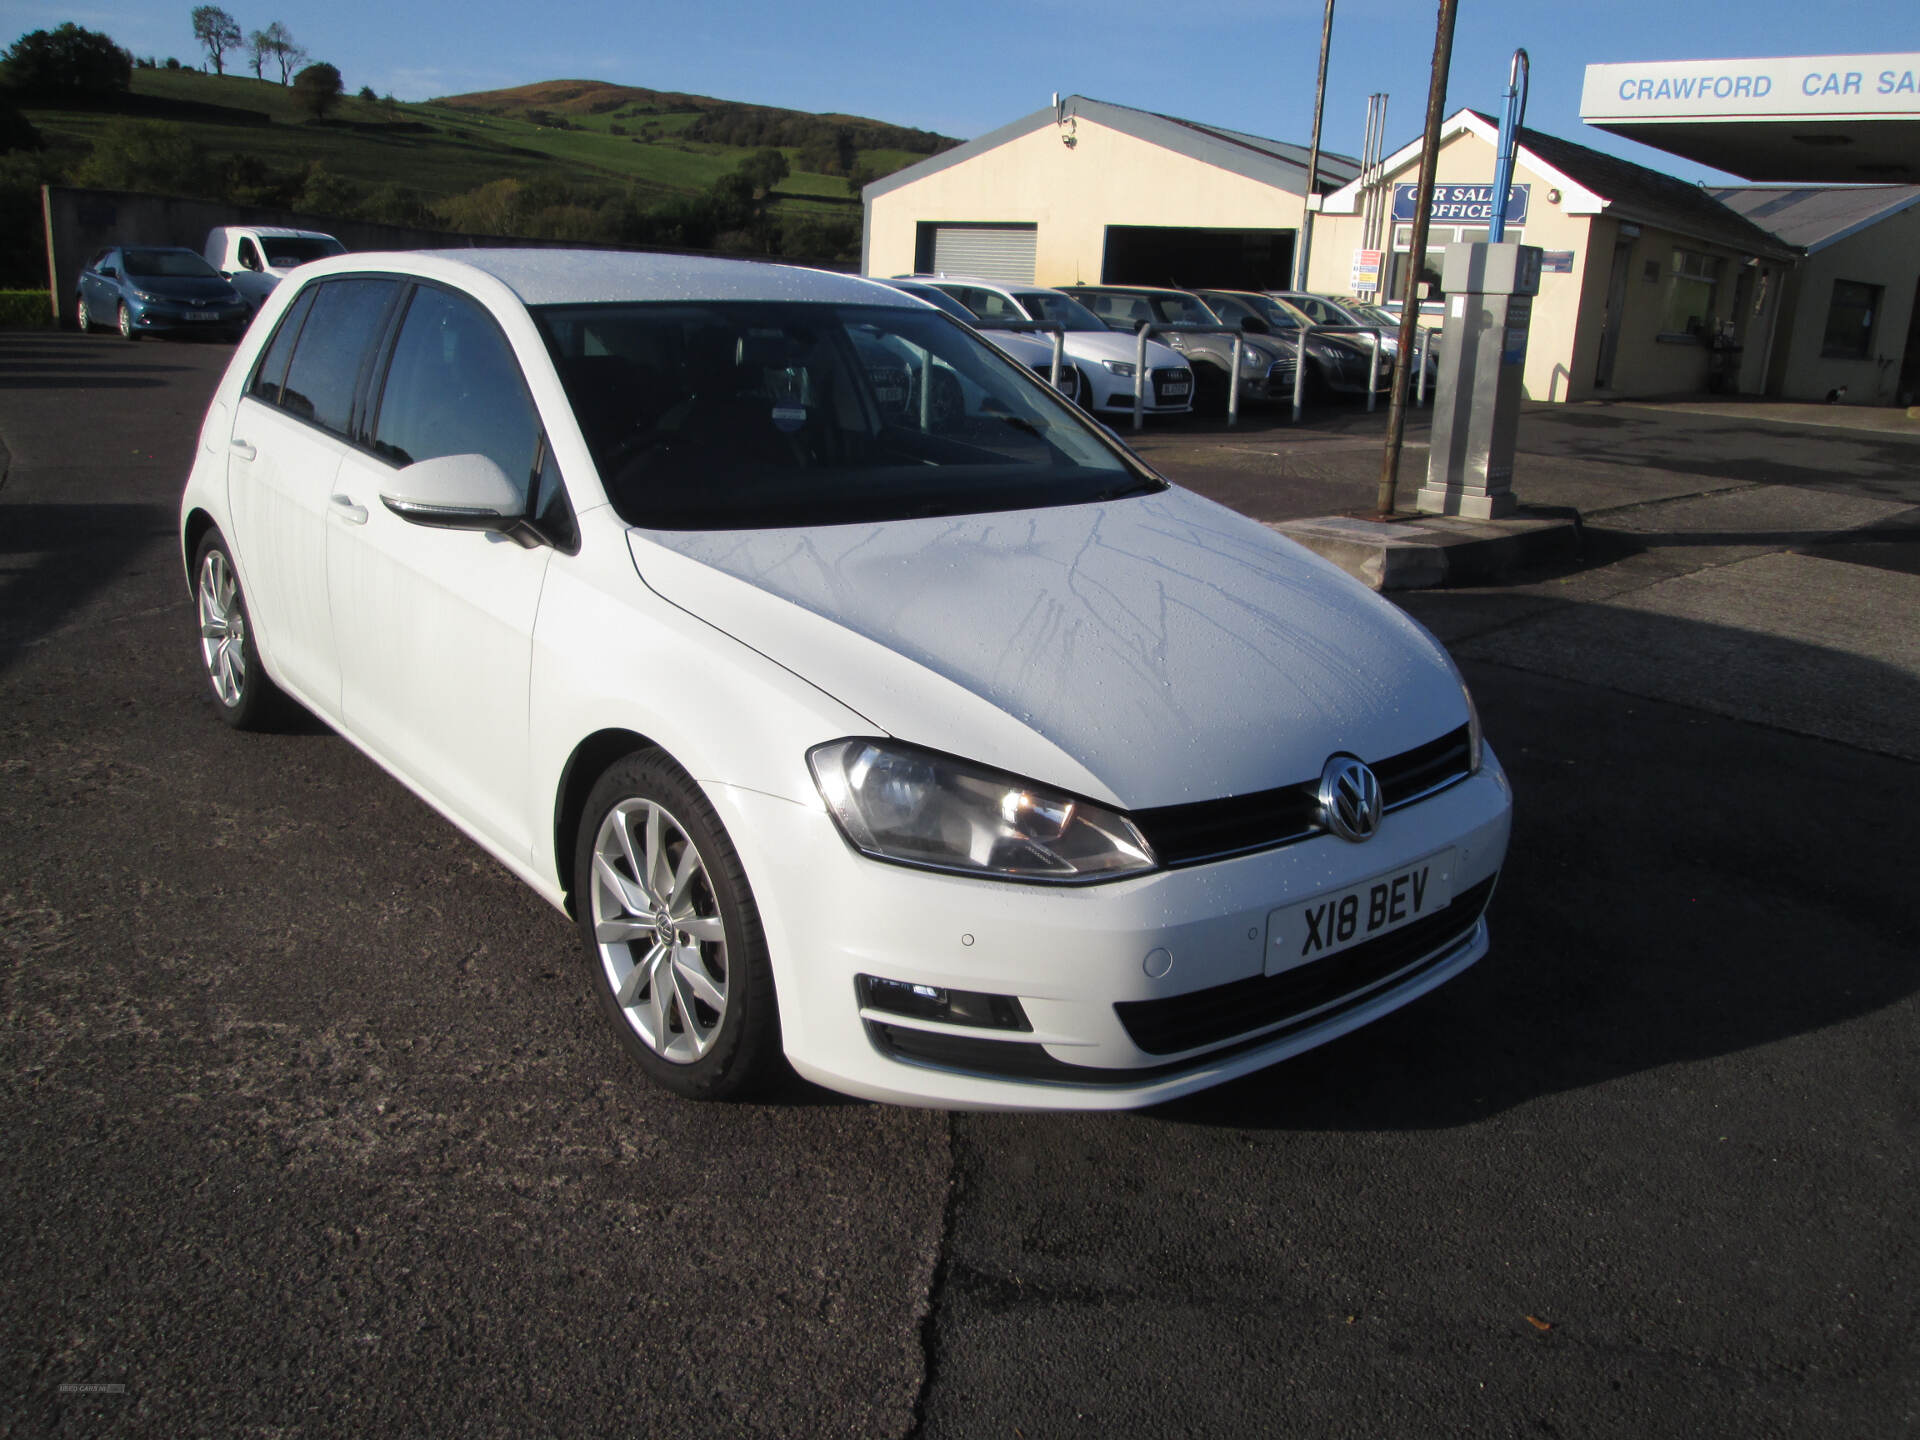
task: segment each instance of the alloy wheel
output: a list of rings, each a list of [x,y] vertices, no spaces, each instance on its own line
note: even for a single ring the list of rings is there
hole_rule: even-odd
[[[222,705],[232,710],[244,699],[247,677],[245,610],[238,600],[238,587],[226,554],[216,547],[205,554],[200,570],[197,599],[203,661],[214,692]]]
[[[628,1025],[649,1049],[672,1063],[690,1064],[708,1053],[718,1036],[727,1011],[729,970],[725,931],[713,885],[699,852],[681,822],[663,806],[646,798],[630,798],[612,807],[596,833],[592,856],[591,919],[602,972]]]

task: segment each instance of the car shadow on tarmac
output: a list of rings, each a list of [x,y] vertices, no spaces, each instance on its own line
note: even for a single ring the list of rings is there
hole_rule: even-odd
[[[1920,901],[1912,882],[1911,817],[1920,811],[1920,766],[1892,755],[1736,718],[1741,692],[1771,685],[1754,709],[1777,707],[1785,725],[1822,703],[1842,731],[1852,708],[1905,717],[1920,713],[1920,674],[1859,656],[1647,612],[1618,612],[1626,656],[1596,658],[1542,624],[1538,654],[1485,646],[1495,660],[1463,663],[1516,796],[1513,841],[1490,915],[1491,953],[1457,979],[1393,1015],[1306,1055],[1153,1112],[1174,1123],[1299,1130],[1432,1128],[1463,1125],[1542,1096],[1767,1045],[1867,1016],[1920,990]],[[1646,697],[1691,656],[1707,706]],[[1536,662],[1562,645],[1557,676]]]

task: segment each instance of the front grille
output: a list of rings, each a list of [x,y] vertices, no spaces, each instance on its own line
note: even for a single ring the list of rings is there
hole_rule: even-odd
[[[1164,394],[1166,387],[1171,384],[1180,384],[1188,387],[1186,395],[1190,397],[1192,393],[1191,387],[1193,382],[1192,372],[1187,367],[1166,367],[1151,370],[1151,377],[1156,399],[1166,399]]]
[[[1297,1026],[1324,1018],[1318,1011],[1343,997],[1353,1001],[1424,957],[1436,964],[1474,930],[1492,894],[1494,876],[1457,895],[1447,907],[1390,933],[1331,956],[1270,977],[1261,975],[1166,999],[1116,1003],[1115,1010],[1133,1042],[1147,1054],[1164,1055],[1196,1049],[1291,1021]]]
[[[1317,777],[1292,784],[1246,795],[1140,810],[1131,814],[1164,866],[1178,867],[1276,847],[1321,833]],[[1381,784],[1386,808],[1392,811],[1467,777],[1470,735],[1464,725],[1432,742],[1370,764]]]

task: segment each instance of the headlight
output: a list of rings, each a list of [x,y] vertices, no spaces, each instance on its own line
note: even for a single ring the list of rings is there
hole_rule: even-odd
[[[145,303],[155,303],[162,298],[135,287],[132,291],[134,298]]]
[[[1108,371],[1116,376],[1126,378],[1132,378],[1136,372],[1135,364],[1129,361],[1103,360],[1102,363]]]
[[[1256,372],[1269,368],[1276,358],[1267,352],[1250,346],[1243,347],[1241,361],[1242,369],[1251,372]]]
[[[807,758],[817,785],[843,835],[861,854],[909,866],[1012,880],[1075,883],[1111,879],[1156,868],[1149,844],[1130,820],[1108,808],[1034,785],[1008,774],[932,752],[877,740],[846,739],[815,747]]]

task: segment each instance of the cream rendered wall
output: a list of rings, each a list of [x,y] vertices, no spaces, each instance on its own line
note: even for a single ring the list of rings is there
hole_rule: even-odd
[[[1036,223],[1036,282],[1047,286],[1100,280],[1106,225],[1170,225],[1195,228],[1296,229],[1302,213],[1302,197],[1215,167],[1079,116],[1071,149],[1062,143],[1061,131],[1050,125],[882,195],[871,202],[867,273],[881,277],[912,272],[919,222]]]
[[[1920,207],[1911,208],[1809,256],[1789,283],[1778,337],[1770,392],[1786,399],[1823,400],[1829,391],[1846,386],[1846,403],[1893,405],[1920,274]],[[1881,313],[1876,317],[1870,359],[1822,358],[1821,352],[1835,279],[1882,286]]]

